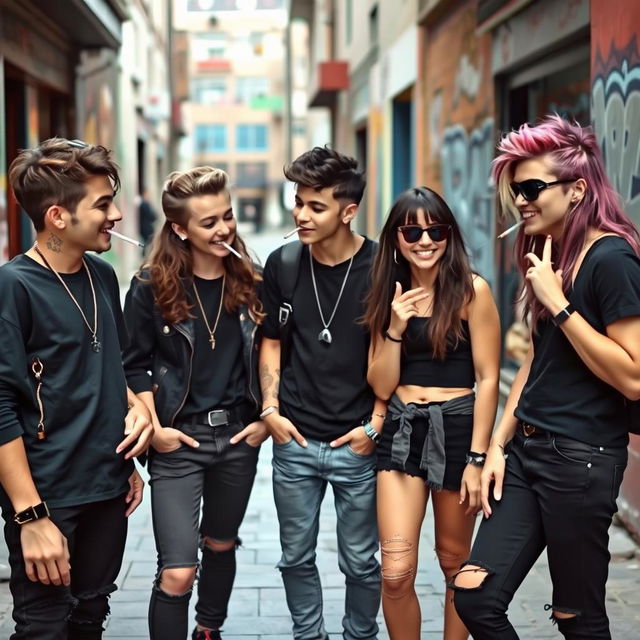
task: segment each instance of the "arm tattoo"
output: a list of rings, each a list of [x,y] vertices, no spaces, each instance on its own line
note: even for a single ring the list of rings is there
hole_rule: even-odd
[[[275,376],[270,372],[267,364],[262,364],[259,371],[261,388],[263,396],[265,399],[269,398],[278,399],[278,393],[280,374],[280,370],[276,368]]]
[[[273,383],[273,376],[269,372],[268,365],[264,364],[260,366],[259,376],[260,374],[260,382],[263,393],[270,389]]]
[[[279,392],[280,374],[280,370],[279,368],[275,370],[275,376],[274,385],[272,391],[272,397],[274,400],[278,400]]]
[[[52,233],[48,239],[47,238],[46,245],[50,251],[58,253],[61,252],[62,248],[63,241],[58,237],[53,234]]]

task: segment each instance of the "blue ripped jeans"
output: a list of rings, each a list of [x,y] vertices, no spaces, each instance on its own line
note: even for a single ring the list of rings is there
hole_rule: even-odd
[[[297,640],[329,640],[324,626],[322,589],[316,562],[316,554],[320,509],[328,483],[332,485],[337,516],[337,543],[339,567],[345,576],[346,590],[343,635],[344,640],[376,640],[378,629],[376,618],[380,602],[380,568],[375,556],[378,546],[376,515],[376,453],[365,456],[357,454],[347,445],[332,450],[328,443],[308,439],[308,448],[301,447],[293,439],[286,444],[273,444],[273,489],[280,527],[282,554],[278,567],[282,575],[288,604],[293,620],[293,637]]]

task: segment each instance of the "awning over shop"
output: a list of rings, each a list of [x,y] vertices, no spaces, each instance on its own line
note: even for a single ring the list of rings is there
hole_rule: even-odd
[[[82,48],[105,47],[116,49],[120,46],[121,40],[122,22],[129,18],[124,0],[65,0],[65,2],[52,2],[48,0],[32,0],[32,4],[38,8],[68,34],[69,40]]]

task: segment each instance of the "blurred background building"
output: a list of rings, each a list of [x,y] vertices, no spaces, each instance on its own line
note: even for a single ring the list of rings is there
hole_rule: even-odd
[[[395,196],[413,184],[426,184],[441,192],[460,221],[476,269],[491,283],[501,314],[506,347],[503,356],[503,387],[506,391],[527,345],[514,302],[519,283],[512,257],[513,235],[499,242],[494,239],[510,222],[498,220],[489,168],[501,132],[554,111],[585,124],[592,123],[604,151],[608,173],[635,221],[640,224],[640,2],[635,0],[219,0],[0,0],[0,263],[27,248],[32,241],[31,227],[7,188],[7,169],[18,150],[55,134],[113,147],[122,171],[122,232],[135,237],[140,234],[138,207],[142,193],[158,212],[162,180],[169,171],[207,163],[227,170],[234,185],[234,208],[244,231],[278,227],[288,218],[293,189],[283,181],[282,166],[311,146],[329,144],[356,157],[367,174],[368,186],[356,228],[374,238]],[[640,444],[634,441],[620,502],[624,517],[640,532]],[[142,258],[137,248],[114,241],[114,250],[106,254],[124,282]]]
[[[187,53],[186,68],[188,94],[182,104],[182,114],[186,135],[180,147],[180,163],[182,167],[207,164],[223,169],[229,173],[233,184],[234,208],[239,222],[250,229],[261,230],[266,224],[279,225],[282,220],[283,166],[285,158],[285,40],[287,17],[284,0],[175,0],[175,28]]]
[[[160,182],[169,169],[170,119],[170,0],[66,0],[62,3],[43,0],[0,0],[0,257],[3,261],[24,250],[33,242],[30,222],[20,211],[6,183],[8,166],[21,148],[30,147],[51,136],[78,138],[114,149],[122,174],[122,191],[118,202],[125,217],[120,226],[124,233],[135,237],[139,235],[137,208],[140,194],[146,189],[157,198]],[[140,252],[134,247],[114,241],[114,250],[104,256],[114,263],[121,275],[128,274],[139,263]]]

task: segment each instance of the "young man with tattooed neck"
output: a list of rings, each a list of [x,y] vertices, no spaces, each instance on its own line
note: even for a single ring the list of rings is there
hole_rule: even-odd
[[[273,437],[273,487],[279,521],[282,556],[278,566],[282,574],[296,640],[328,640],[323,620],[321,585],[315,560],[320,508],[328,482],[332,485],[336,505],[339,566],[346,579],[345,613],[343,623],[345,640],[377,638],[376,616],[380,600],[379,565],[374,555],[378,547],[375,508],[376,461],[375,446],[384,418],[385,404],[377,402],[366,380],[369,334],[361,322],[375,243],[350,231],[366,184],[363,176],[357,169],[356,161],[330,149],[317,147],[297,158],[284,175],[297,186],[293,216],[302,247],[298,260],[285,265],[282,247],[270,255],[264,270],[263,299],[266,314],[260,358],[260,373],[263,396],[262,415]],[[297,283],[289,301],[283,285],[286,271],[297,271]],[[284,340],[281,326],[288,315],[290,339]]]
[[[110,264],[86,252],[103,252],[110,248],[109,230],[122,217],[113,200],[119,183],[116,166],[106,148],[54,138],[34,149],[22,151],[10,167],[9,179],[18,201],[35,226],[37,239],[33,247],[0,268],[0,446],[0,501],[10,556],[13,615],[16,625],[12,640],[31,638],[55,640],[97,640],[102,638],[102,625],[109,611],[108,599],[121,565],[127,529],[127,517],[141,502],[143,483],[131,460],[147,449],[152,431],[146,407],[127,389],[121,358],[124,335],[117,280]]]

